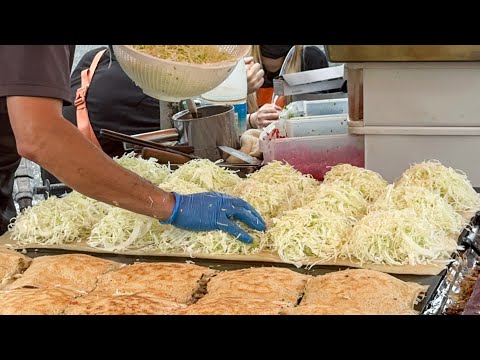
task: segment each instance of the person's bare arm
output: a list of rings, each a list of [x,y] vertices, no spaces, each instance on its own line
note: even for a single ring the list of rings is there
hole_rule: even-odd
[[[7,98],[7,103],[10,120],[15,135],[18,153],[22,156],[37,163],[53,174],[65,184],[81,193],[94,199],[138,213],[154,217],[160,220],[168,219],[173,210],[175,199],[173,194],[165,192],[153,184],[119,165],[89,141],[69,122],[62,117],[62,101],[58,99],[38,97],[12,96]]]

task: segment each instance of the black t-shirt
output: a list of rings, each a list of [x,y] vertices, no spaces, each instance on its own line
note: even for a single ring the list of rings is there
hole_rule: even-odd
[[[70,72],[75,50],[75,45],[0,45],[0,168],[11,164],[19,157],[16,150],[15,140],[9,119],[6,102],[6,96],[31,96],[48,97],[62,99],[66,104],[70,104],[73,98],[70,92]]]
[[[0,45],[0,170],[5,171],[6,167],[15,163],[19,158],[16,149],[15,140],[9,119],[6,102],[6,96],[31,96],[46,97],[62,99],[66,104],[70,104],[73,99],[70,90],[70,72],[73,61],[75,49],[75,45]]]
[[[102,56],[95,72],[86,97],[88,113],[92,127],[104,151],[111,156],[121,156],[124,152],[123,143],[101,137],[99,133],[102,128],[111,130],[131,135],[137,133],[147,132],[160,129],[160,118],[159,101],[143,93],[142,89],[135,85],[134,81],[127,76],[113,55],[110,63],[110,50],[107,50]],[[74,95],[81,85],[81,71],[90,67],[92,61],[96,54],[105,47],[88,51],[81,59],[71,76],[71,90]],[[64,107],[63,113],[66,119],[76,125],[76,109],[74,105]]]
[[[5,232],[10,219],[17,215],[12,196],[14,175],[21,158],[17,152],[15,140],[8,114],[6,102],[6,96],[30,96],[47,97],[60,99],[69,104],[73,99],[70,90],[70,72],[73,61],[75,45],[0,45],[0,235]]]
[[[69,85],[70,81],[69,77],[74,55],[75,45],[0,45],[0,100],[5,101],[5,96],[30,96],[49,97],[61,99],[68,103],[72,101]]]
[[[315,46],[306,46],[304,49],[302,62],[301,71],[306,71],[329,67],[328,61],[324,52]]]

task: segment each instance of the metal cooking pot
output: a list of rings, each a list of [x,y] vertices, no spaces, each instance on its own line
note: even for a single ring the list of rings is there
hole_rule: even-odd
[[[230,105],[205,105],[197,108],[198,118],[193,118],[188,109],[177,113],[172,118],[173,126],[178,130],[180,138],[179,142],[182,144],[187,144],[194,147],[194,155],[214,161],[222,159],[222,153],[217,147],[223,145],[231,147],[236,149],[239,148],[239,135],[237,130],[234,107]]]

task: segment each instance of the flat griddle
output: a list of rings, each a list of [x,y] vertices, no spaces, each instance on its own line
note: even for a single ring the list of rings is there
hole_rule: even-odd
[[[137,262],[171,262],[182,263],[189,262],[194,263],[199,266],[203,266],[222,271],[229,271],[254,267],[279,267],[286,268],[303,274],[316,276],[325,274],[331,272],[347,269],[349,267],[340,267],[315,265],[317,266],[310,268],[303,267],[298,268],[291,264],[262,262],[257,262],[230,260],[212,260],[186,257],[150,256],[146,255],[142,256],[119,254],[110,254],[89,253],[89,255],[126,264],[131,264]],[[424,285],[429,285],[428,290],[425,296],[421,302],[414,307],[418,311],[422,314],[435,294],[439,285],[445,276],[446,270],[437,275],[406,275],[390,274],[403,281],[415,282]],[[26,249],[23,253],[27,256],[33,258],[41,256],[48,256],[66,254],[85,253],[80,251],[71,251],[60,249]]]

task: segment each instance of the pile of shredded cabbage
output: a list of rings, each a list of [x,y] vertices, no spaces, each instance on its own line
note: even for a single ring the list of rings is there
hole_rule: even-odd
[[[179,179],[193,183],[209,191],[225,192],[230,190],[243,180],[233,171],[216,165],[216,162],[213,162],[207,159],[194,159],[182,165],[167,178],[167,182],[174,182]]]
[[[317,193],[308,205],[310,209],[326,210],[345,217],[354,217],[358,219],[365,215],[367,211],[368,202],[363,196],[361,192],[346,182],[338,180],[334,182],[321,184]]]
[[[103,218],[112,207],[108,205],[89,198],[77,192],[73,191],[65,196],[60,198],[52,196],[33,207],[27,208],[17,216],[14,223],[10,224],[9,228],[12,238],[22,244],[35,243],[51,245],[55,245],[77,241],[87,238],[94,225]]]
[[[272,219],[277,216],[288,210],[292,210],[305,205],[311,201],[311,200],[319,190],[319,182],[310,176],[304,175],[288,164],[284,165],[277,160],[266,165],[256,172],[252,174],[245,180],[239,183],[235,189],[233,189],[232,194],[241,198],[248,202],[260,213],[267,223]]]
[[[156,57],[162,59],[170,60],[170,61],[196,64],[202,64],[215,63],[233,59],[234,56],[223,50],[217,45],[133,45],[133,48],[139,51]]]
[[[259,252],[266,246],[266,237],[265,233],[246,228],[245,225],[239,223],[240,226],[253,236],[254,240],[253,244],[246,244],[236,239],[227,233],[219,230],[208,232],[194,232],[172,227],[162,233],[155,239],[153,243],[143,250],[147,251],[155,250],[163,252],[184,252],[193,257],[198,254],[254,254]]]
[[[353,260],[357,260],[362,263],[370,263],[390,265],[410,265],[427,264],[435,260],[445,260],[450,258],[452,253],[458,248],[454,237],[450,236],[429,223],[425,217],[418,217],[413,209],[403,209],[372,212],[357,222],[353,229],[349,240],[342,249],[341,256],[345,256]]]
[[[402,176],[397,182],[397,186],[413,185],[417,185],[438,193],[457,211],[477,211],[480,207],[480,196],[473,188],[465,173],[443,165],[438,161],[434,160],[430,160],[412,166],[404,172]]]
[[[62,198],[52,197],[18,215],[16,222],[10,225],[13,240],[24,243],[60,244],[87,239],[89,246],[113,250],[124,250],[141,248],[156,242],[163,231],[172,227],[161,225],[156,219],[104,204],[76,192],[73,192]],[[189,166],[183,165],[175,176],[170,176],[171,172],[169,167],[157,164],[155,159],[146,160],[134,156],[134,153],[130,153],[115,159],[118,163],[159,186],[166,191],[174,191],[180,194],[188,194],[204,192],[210,190],[218,190],[223,187],[232,187],[242,180],[234,173],[219,167],[209,160],[193,161]]]
[[[162,232],[171,227],[170,225],[163,225],[157,220],[151,217],[134,213],[120,208],[112,207],[108,214],[101,219],[93,228],[88,239],[87,244],[92,247],[102,248],[107,250],[118,251],[136,249],[142,248],[151,244],[158,239]]]
[[[400,210],[409,208],[414,210],[417,216],[426,218],[430,223],[439,229],[451,234],[459,234],[467,223],[465,219],[455,211],[453,207],[443,198],[438,194],[426,188],[414,185],[408,185],[396,187],[391,183],[377,201],[369,207],[368,211],[373,212],[383,210],[391,210],[395,209]]]
[[[117,163],[126,168],[134,172],[140,176],[144,178],[157,185],[162,184],[165,180],[172,172],[168,165],[157,164],[157,159],[151,158],[147,160],[139,157],[136,157],[134,151],[126,154],[119,158],[115,157],[114,159]]]
[[[158,243],[162,232],[173,227],[169,225],[161,225],[158,220],[148,216],[142,215],[126,210],[119,208],[112,208],[108,214],[96,224],[92,230],[87,242],[89,246],[118,251],[144,248],[154,243]],[[178,178],[175,182],[167,181],[158,186],[166,191],[174,191],[180,194],[189,194],[205,192],[206,190],[195,184]]]
[[[277,160],[268,163],[257,171],[251,174],[247,174],[247,179],[261,183],[271,183],[275,184],[282,185],[289,181],[293,179],[302,179],[306,183],[319,184],[311,175],[303,175],[300,171],[296,170],[293,166],[287,163],[283,163]]]
[[[209,191],[194,183],[186,181],[182,179],[177,179],[173,180],[169,179],[158,186],[163,190],[169,192],[175,192],[182,195],[199,193]]]
[[[333,166],[326,174],[324,178],[324,183],[329,183],[340,180],[348,183],[353,187],[360,191],[367,201],[374,202],[382,193],[388,183],[381,175],[376,172],[347,164],[338,164],[340,165]]]
[[[266,233],[254,231],[242,223],[237,223],[255,238],[254,244],[244,244],[223,231],[192,232],[160,224],[156,219],[104,204],[74,192],[62,198],[51,197],[19,215],[15,223],[10,225],[13,240],[24,243],[60,244],[87,239],[89,246],[115,251],[138,249],[146,252],[155,250],[163,252],[186,253],[192,256],[199,254],[253,254],[265,250],[276,251],[283,261],[297,265],[311,256],[323,261],[347,257],[362,262],[392,265],[425,264],[438,259],[448,259],[457,246],[453,234],[457,234],[466,223],[454,210],[476,209],[480,201],[465,176],[436,162],[423,163],[406,171],[398,186],[386,186],[386,182],[376,173],[346,165],[335,166],[327,175],[325,183],[321,184],[311,177],[302,174],[291,166],[277,161],[271,162],[244,180],[231,171],[220,167],[208,160],[193,160],[173,172],[166,166],[157,164],[154,159],[146,160],[135,157],[132,153],[115,160],[166,191],[188,194],[210,191],[226,192],[244,199],[259,211],[270,227]]]
[[[293,264],[300,268],[302,261],[306,260],[309,256],[314,256],[323,261],[336,259],[344,243],[348,237],[355,220],[354,218],[349,218],[324,210],[316,210],[304,208],[299,208],[294,210],[285,212],[282,216],[273,219],[273,225],[268,229],[267,234],[269,242],[273,244],[273,248],[284,262]]]

